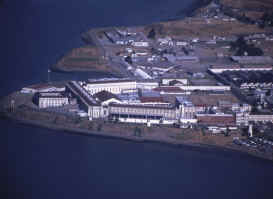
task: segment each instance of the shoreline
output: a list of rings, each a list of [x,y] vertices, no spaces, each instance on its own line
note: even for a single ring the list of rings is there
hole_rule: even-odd
[[[40,121],[36,121],[27,119],[20,119],[9,116],[1,113],[0,119],[4,120],[8,120],[15,123],[19,124],[32,126],[40,128],[44,128],[50,130],[58,131],[66,134],[82,136],[91,136],[95,138],[104,139],[111,139],[137,143],[160,144],[172,147],[188,147],[199,148],[200,150],[204,149],[208,150],[207,152],[213,152],[210,150],[221,150],[221,152],[229,152],[236,153],[239,155],[247,156],[255,158],[266,161],[273,161],[272,156],[271,158],[265,155],[254,153],[248,150],[237,147],[227,146],[223,146],[211,144],[206,144],[199,142],[194,142],[190,141],[190,142],[170,140],[158,139],[153,139],[145,137],[128,136],[117,135],[109,132],[90,130],[87,129],[66,127],[62,125],[60,125],[49,123],[44,123]]]

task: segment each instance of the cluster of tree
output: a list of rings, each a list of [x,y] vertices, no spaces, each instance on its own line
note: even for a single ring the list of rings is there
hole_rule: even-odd
[[[125,59],[126,62],[130,64],[134,63],[133,62],[131,56],[127,56]]]
[[[134,135],[138,137],[141,137],[142,132],[141,129],[142,128],[136,127],[134,129]]]
[[[261,28],[269,27],[273,27],[273,12],[271,13],[266,13],[268,12],[264,13],[260,20],[261,20],[260,25]]]
[[[230,17],[235,18],[239,21],[247,24],[255,24],[256,21],[246,16],[245,13],[239,12],[234,11],[231,7],[227,7],[223,6],[224,7],[221,7],[222,12],[226,15]]]
[[[247,43],[244,38],[244,37],[240,36],[235,42],[231,42],[231,50],[234,50],[236,56],[262,56],[264,54],[262,50],[260,48],[256,47],[252,44],[247,44]]]
[[[145,28],[148,33],[147,36],[150,39],[155,39],[157,35],[164,35],[164,26],[161,24],[154,24],[150,25],[145,27],[147,28]]]
[[[147,37],[150,39],[155,39],[156,33],[153,27],[149,32]]]

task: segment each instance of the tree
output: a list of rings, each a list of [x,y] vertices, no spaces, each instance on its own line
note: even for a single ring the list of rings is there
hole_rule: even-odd
[[[155,39],[156,33],[153,27],[148,34],[148,36],[146,36],[150,39]]]
[[[226,131],[224,134],[226,137],[230,136],[230,129],[228,127]]]
[[[252,44],[247,44],[243,36],[240,36],[235,42],[231,42],[231,50],[234,50],[236,56],[243,56],[247,54],[247,56],[262,56],[264,54],[262,50],[260,48],[256,47]]]
[[[125,61],[129,63],[130,64],[134,63],[132,61],[132,60],[131,56],[127,56],[125,59]]]
[[[99,133],[102,129],[102,124],[98,124],[97,129],[97,130]]]
[[[140,128],[136,126],[134,129],[134,132],[135,136],[140,137],[141,137],[141,129]]]
[[[93,122],[90,122],[88,125],[88,129],[91,130],[93,130],[94,126]]]

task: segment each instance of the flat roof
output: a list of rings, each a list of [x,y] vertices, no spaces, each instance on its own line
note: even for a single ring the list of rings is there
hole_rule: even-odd
[[[163,97],[140,97],[141,104],[142,103],[147,103],[152,102],[150,103],[154,102],[161,103],[166,103],[163,99]]]
[[[272,66],[268,65],[242,65],[244,66],[238,65],[214,65],[209,68],[214,69],[238,69],[253,68],[272,68]]]
[[[69,96],[64,93],[60,92],[41,92],[37,94],[39,95],[38,96],[42,98],[50,98],[63,97],[67,97]]]
[[[88,84],[97,84],[112,83],[117,83],[132,82],[137,82],[134,80],[127,79],[125,80],[94,80],[96,81],[92,80],[89,79],[88,82]]]
[[[143,105],[139,105],[123,104],[110,104],[111,107],[120,107],[135,108],[150,109],[161,109],[170,110],[174,110],[175,108],[173,107],[159,106]]]
[[[190,101],[196,106],[204,105],[211,106],[217,105],[219,102],[220,101],[227,101],[233,103],[239,103],[239,101],[234,95],[230,94],[208,94],[204,95],[200,94],[192,94],[187,96]]]
[[[152,89],[155,91],[161,92],[172,93],[180,93],[184,91],[185,90],[180,89],[182,88],[171,86],[161,86],[163,87],[159,87]]]

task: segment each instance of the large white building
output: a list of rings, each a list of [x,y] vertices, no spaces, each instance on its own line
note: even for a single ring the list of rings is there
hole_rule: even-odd
[[[219,85],[221,86],[215,85],[203,85],[205,86],[197,85],[189,85],[185,86],[177,86],[183,90],[188,91],[200,90],[201,91],[229,91],[231,90],[231,86]]]
[[[178,96],[180,97],[176,97],[176,106],[178,107],[177,118],[178,118],[180,122],[185,123],[195,123],[198,121],[195,118],[196,111],[196,107],[193,104],[187,97],[183,96]]]
[[[226,71],[270,71],[272,70],[272,66],[268,66],[254,65],[243,66],[237,65],[230,65],[228,66],[213,66],[208,69],[210,71],[213,73],[217,74],[222,73]]]
[[[133,105],[115,104],[111,104],[109,107],[109,114],[110,118],[116,119],[121,122],[136,123],[145,123],[149,125],[150,124],[172,124],[176,122],[177,121],[176,116],[176,109],[171,107],[146,106],[140,105]]]
[[[250,121],[251,122],[269,122],[273,123],[273,115],[271,114],[257,114],[253,115],[255,114],[243,113],[237,113],[236,116],[236,123],[239,125],[248,125]]]
[[[106,91],[110,92],[114,94],[118,94],[122,93],[123,90],[132,90],[137,88],[137,84],[136,81],[132,80],[105,80],[103,81],[90,81],[86,83],[86,84],[82,86],[92,95],[101,91]]]
[[[69,97],[63,93],[59,92],[42,92],[40,93],[36,93],[34,97],[34,101],[38,106],[39,108],[43,108],[56,107],[63,106],[69,104]]]

